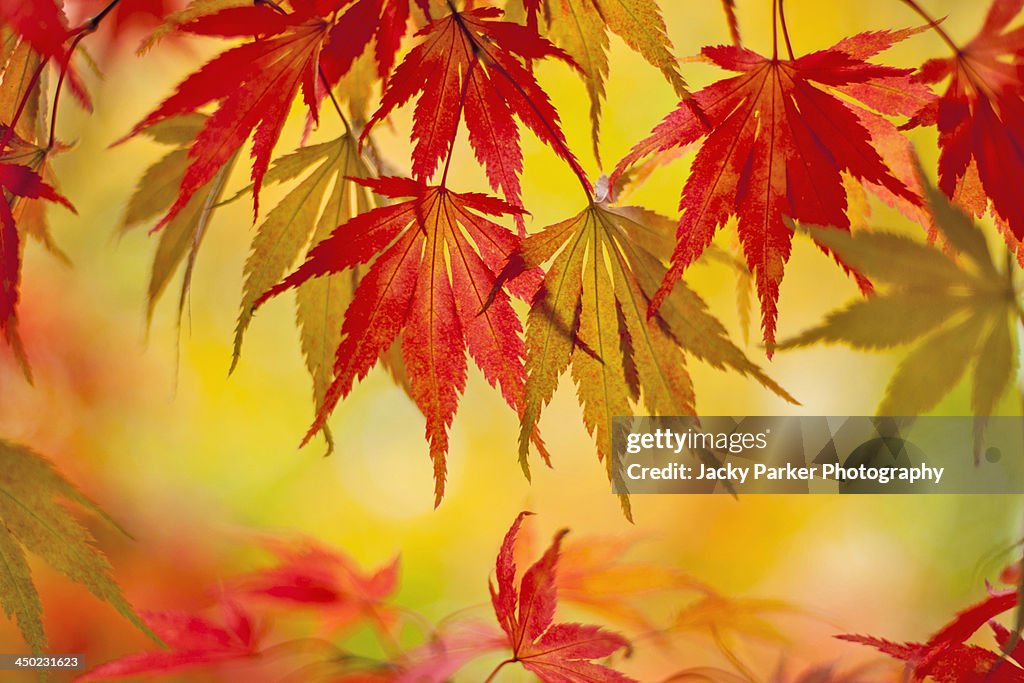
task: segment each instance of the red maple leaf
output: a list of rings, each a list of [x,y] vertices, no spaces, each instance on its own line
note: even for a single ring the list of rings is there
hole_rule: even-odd
[[[178,29],[196,34],[226,37],[258,36],[255,40],[222,53],[181,82],[174,93],[129,132],[128,138],[164,119],[196,111],[215,100],[220,105],[208,119],[189,150],[190,163],[182,179],[177,198],[156,228],[164,227],[186,206],[194,193],[209,182],[253,134],[254,209],[258,214],[258,199],[262,181],[293,101],[301,88],[305,102],[316,117],[319,94],[319,55],[330,25],[315,14],[310,0],[296,0],[292,14],[283,13],[265,4],[246,7],[233,7],[183,23]]]
[[[883,188],[891,196],[918,206],[920,199],[892,173],[874,145],[878,127],[896,128],[880,117],[828,91],[834,90],[885,113],[914,114],[921,105],[921,86],[914,87],[908,70],[868,63],[866,59],[906,36],[908,32],[880,31],[850,37],[828,49],[789,59],[763,56],[745,48],[731,46],[705,47],[701,54],[717,66],[742,74],[716,83],[695,94],[694,99],[713,126],[708,131],[689,102],[683,102],[618,164],[610,184],[636,161],[653,154],[690,145],[704,138],[682,192],[676,245],[670,269],[649,307],[654,313],[685,270],[709,246],[716,231],[735,215],[746,262],[755,276],[762,312],[762,326],[769,357],[774,346],[779,288],[790,253],[793,233],[785,218],[848,230],[847,199],[842,177],[844,172],[863,182]],[[870,129],[864,115],[872,115]]]
[[[410,0],[317,0],[326,5],[335,5],[336,10],[347,7],[337,20],[322,54],[324,72],[328,81],[333,84],[345,74],[371,41],[374,41],[374,54],[380,77],[386,81],[390,73],[410,18]],[[429,18],[429,0],[415,0],[421,11]]]
[[[395,593],[397,586],[399,564],[397,559],[374,573],[363,572],[350,557],[310,540],[299,543],[268,539],[263,544],[278,557],[279,563],[272,567],[243,576],[233,582],[232,589],[240,597],[255,597],[291,606],[305,606],[317,609],[324,618],[324,626],[331,632],[339,631],[363,620],[370,620],[379,628],[387,630],[394,624],[395,612],[384,601]]]
[[[933,24],[955,51],[954,58],[929,60],[921,68],[918,79],[926,83],[937,83],[949,78],[948,88],[940,99],[908,123],[908,127],[919,124],[938,125],[940,151],[938,170],[939,187],[976,217],[981,217],[989,207],[1004,233],[1007,243],[1024,259],[1020,246],[1024,236],[1024,203],[1020,202],[1018,181],[1024,172],[1024,29],[1006,30],[1009,23],[1019,14],[1024,3],[1019,0],[994,0],[979,33],[963,47],[958,47],[937,24]]]
[[[992,593],[984,600],[957,614],[955,618],[937,632],[925,643],[897,643],[870,636],[854,635],[839,635],[840,639],[871,646],[896,659],[907,662],[912,669],[915,680],[930,678],[941,683],[997,682],[1008,683],[1024,683],[1024,670],[998,653],[964,642],[995,617],[1013,608],[1017,603],[1016,590],[1006,590]],[[992,623],[998,645],[1005,648],[1010,641],[1010,634],[1004,627]],[[1010,654],[1014,660],[1021,664],[1019,647]]]
[[[148,674],[163,675],[205,667],[243,661],[258,655],[260,648],[260,632],[249,614],[234,603],[226,602],[222,605],[223,610],[222,625],[202,616],[181,612],[143,612],[141,615],[146,623],[162,640],[168,646],[168,650],[139,652],[103,664],[77,679],[77,683],[118,679]]]
[[[19,200],[43,199],[61,204],[73,211],[71,203],[42,180],[35,171],[24,165],[4,162],[0,162],[0,184],[4,197],[0,204],[0,332],[26,371],[28,371],[27,361],[17,330],[17,310],[21,261],[21,249],[15,214]],[[13,133],[5,126],[0,126],[0,137],[14,139]]]
[[[627,683],[633,679],[608,667],[591,661],[605,658],[620,650],[628,650],[629,642],[621,636],[596,626],[573,623],[554,623],[557,602],[556,571],[562,539],[568,530],[557,533],[550,547],[522,576],[517,591],[514,551],[519,530],[523,520],[529,513],[520,513],[506,535],[497,557],[496,566],[497,587],[490,585],[491,597],[496,617],[512,650],[512,658],[501,665],[517,662],[534,674],[544,683],[583,683],[598,681]]]
[[[520,177],[523,159],[515,117],[567,162],[586,187],[590,185],[580,164],[567,146],[556,109],[523,61],[555,57],[579,69],[569,56],[530,28],[510,22],[493,20],[503,13],[497,8],[481,8],[449,15],[427,25],[417,34],[424,38],[397,67],[382,96],[381,103],[364,130],[363,136],[393,111],[419,94],[413,117],[412,178],[428,182],[442,161],[449,158],[463,109],[470,142],[478,161],[483,165],[492,189],[502,192],[511,205],[521,207]]]
[[[256,308],[271,297],[312,278],[347,270],[376,259],[361,280],[345,315],[332,383],[317,418],[307,434],[306,441],[320,429],[339,400],[350,392],[355,381],[364,377],[401,333],[401,348],[414,399],[426,418],[426,434],[434,464],[436,504],[440,503],[444,490],[449,429],[467,378],[467,351],[493,387],[499,387],[508,404],[520,411],[525,380],[520,322],[506,293],[500,289],[486,310],[482,312],[507,255],[518,246],[518,236],[485,216],[517,215],[522,211],[501,200],[476,193],[457,193],[404,178],[388,177],[372,180],[352,178],[383,196],[409,199],[364,213],[343,224],[309,253],[306,263],[257,300]],[[526,295],[536,280],[511,287],[516,294]]]

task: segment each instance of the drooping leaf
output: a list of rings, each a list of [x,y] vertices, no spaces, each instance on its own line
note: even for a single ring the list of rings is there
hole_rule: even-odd
[[[599,458],[605,462],[610,479],[616,471],[612,454],[612,417],[632,414],[634,403],[641,402],[650,415],[695,415],[694,391],[686,365],[687,352],[719,369],[730,369],[752,378],[787,400],[793,400],[729,341],[726,331],[697,294],[684,285],[675,288],[656,318],[647,318],[649,302],[665,272],[662,260],[671,248],[671,221],[643,209],[594,203],[579,214],[524,239],[502,274],[503,281],[550,262],[543,282],[532,301],[526,328],[526,397],[520,436],[520,462],[528,474],[529,438],[556,389],[560,375],[570,366],[588,431],[596,438]],[[635,368],[638,387],[632,382],[624,368]],[[629,516],[628,498],[620,498],[625,512]]]
[[[460,121],[460,113],[465,109],[465,122],[475,156],[483,166],[492,189],[502,192],[511,205],[521,209],[522,154],[516,117],[568,164],[586,187],[590,187],[585,173],[567,146],[557,111],[523,61],[555,57],[576,66],[571,58],[528,27],[496,19],[502,12],[494,8],[478,8],[436,19],[417,34],[421,39],[396,69],[383,94],[380,106],[363,131],[364,136],[396,109],[417,96],[412,129],[412,177],[421,182],[429,181],[442,161],[447,161]]]
[[[1019,67],[1024,58],[1024,33],[1019,28],[1009,29],[1009,25],[1021,12],[1022,4],[1017,0],[993,0],[980,32],[966,45],[958,47],[954,58],[930,60],[921,67],[917,78],[924,83],[937,83],[950,79],[943,97],[918,114],[908,125],[936,125],[939,132],[940,153],[938,171],[940,189],[974,217],[980,218],[989,209],[1002,228],[1007,243],[1020,259],[1024,259],[1020,246],[1024,236],[1024,206],[1020,200],[1017,180],[1024,171],[1024,78]]]
[[[156,638],[134,611],[110,575],[111,565],[96,547],[94,537],[74,519],[64,502],[72,502],[114,524],[99,507],[60,475],[49,461],[23,447],[0,440],[0,605],[7,616],[14,618],[27,645],[37,654],[46,650],[46,639],[42,619],[42,607],[27,564],[26,552],[37,556],[66,577],[84,586],[95,596],[114,607],[117,611],[151,637]]]
[[[356,215],[369,210],[372,202],[369,188],[350,182],[350,178],[370,178],[373,172],[358,151],[356,141],[351,134],[345,134],[335,140],[303,148],[276,160],[266,176],[266,182],[285,182],[307,174],[266,217],[257,229],[245,267],[245,281],[240,312],[235,334],[232,370],[239,360],[243,337],[252,319],[253,306],[258,297],[278,282],[307,250],[327,237],[330,232]],[[334,353],[340,343],[344,311],[351,301],[359,276],[359,269],[348,272],[312,280],[299,287],[297,294],[297,316],[306,365],[313,381],[313,393],[316,414],[323,409],[328,388],[331,384]],[[329,450],[333,450],[333,438],[326,424],[322,428]]]
[[[180,83],[173,94],[134,127],[127,137],[136,135],[154,124],[172,117],[196,112],[211,102],[218,102],[218,108],[206,121],[189,148],[189,163],[181,181],[177,197],[156,227],[165,227],[188,205],[194,194],[212,182],[252,135],[254,213],[258,213],[259,193],[275,147],[294,99],[301,89],[305,101],[315,118],[319,96],[319,56],[330,25],[316,16],[310,3],[295,2],[294,12],[281,14],[266,4],[243,7],[228,7],[212,14],[200,16],[178,26],[178,30],[196,34],[228,37],[253,36],[254,40],[223,52]]]
[[[257,300],[256,308],[270,297],[319,277],[339,274],[373,261],[360,281],[341,327],[342,340],[335,353],[334,376],[321,409],[306,439],[320,429],[339,400],[349,394],[356,380],[363,378],[400,335],[402,356],[415,402],[426,417],[426,433],[435,472],[435,502],[439,504],[444,492],[449,429],[466,381],[467,351],[493,387],[499,388],[506,402],[521,413],[524,378],[522,330],[507,293],[498,290],[490,307],[481,315],[504,259],[519,243],[515,234],[485,217],[519,213],[518,209],[502,201],[475,193],[460,194],[405,178],[387,177],[374,180],[354,179],[379,194],[394,198],[412,198],[361,214],[336,228],[332,234],[311,250],[305,263]]]
[[[147,319],[151,318],[156,304],[183,262],[185,266],[177,306],[179,322],[190,288],[194,265],[216,208],[223,197],[227,179],[237,158],[234,154],[214,175],[211,180],[193,193],[184,206],[160,232],[151,272],[147,296]],[[193,113],[166,119],[144,130],[143,134],[162,144],[176,147],[150,167],[138,182],[123,219],[122,233],[154,219],[165,212],[175,203],[181,182],[190,164],[188,147],[207,123],[207,116]]]
[[[740,47],[705,47],[701,54],[716,65],[741,74],[718,82],[694,94],[694,99],[712,125],[711,131],[685,102],[663,120],[648,138],[637,144],[617,166],[611,182],[633,164],[649,155],[703,141],[681,195],[677,242],[669,272],[651,302],[651,312],[656,311],[683,273],[707,248],[717,230],[735,215],[746,261],[755,278],[762,314],[762,330],[769,357],[774,347],[780,285],[791,250],[792,232],[785,224],[784,218],[841,228],[849,227],[843,172],[915,206],[921,201],[888,167],[876,147],[880,133],[866,126],[863,107],[845,98],[852,98],[885,113],[915,114],[920,98],[907,99],[903,93],[920,91],[910,82],[910,71],[869,63],[866,59],[908,35],[908,31],[867,33],[848,38],[833,47],[793,59],[769,58]],[[878,116],[870,121],[877,127],[894,127]]]
[[[629,642],[621,636],[596,626],[571,623],[555,623],[557,592],[555,583],[561,543],[568,530],[559,531],[546,553],[524,572],[517,586],[514,553],[518,532],[526,513],[521,513],[510,528],[498,553],[496,564],[497,587],[490,585],[492,604],[497,619],[508,640],[515,661],[534,674],[544,683],[585,683],[598,680],[613,683],[625,683],[635,680],[593,660],[602,659],[629,647]]]
[[[841,231],[813,228],[813,236],[854,268],[887,287],[884,292],[859,300],[829,315],[822,324],[784,342],[779,348],[795,348],[821,342],[839,342],[864,350],[886,349],[913,343],[918,345],[906,356],[891,379],[878,409],[878,415],[918,415],[930,410],[951,391],[968,370],[972,371],[972,408],[976,418],[976,448],[980,446],[985,423],[1009,385],[1017,364],[1015,321],[1019,316],[1011,272],[1001,272],[990,256],[981,231],[940,192],[929,186],[926,193],[940,234],[948,244],[965,255],[957,261],[940,248],[899,235],[880,232],[859,232],[851,236]]]
[[[11,131],[4,126],[0,126],[0,136],[9,139],[9,148],[0,155],[0,189],[3,193],[3,199],[0,203],[0,330],[5,342],[13,351],[27,376],[30,377],[28,360],[18,333],[17,322],[22,244],[17,223],[17,215],[25,203],[40,199],[61,204],[70,210],[75,211],[70,202],[42,180],[35,170],[21,163],[10,163],[9,159],[18,153],[18,142]]]
[[[598,147],[602,104],[605,98],[605,82],[609,73],[609,32],[616,34],[652,65],[658,68],[680,98],[688,98],[689,94],[672,52],[672,45],[659,7],[655,0],[539,0],[537,8],[530,8],[532,14],[540,13],[545,19],[545,36],[568,54],[583,71],[591,104],[590,109],[593,149],[596,158],[601,161]],[[535,16],[530,21],[537,25]]]

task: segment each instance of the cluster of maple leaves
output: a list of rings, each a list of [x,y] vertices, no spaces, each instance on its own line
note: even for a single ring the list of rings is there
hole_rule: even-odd
[[[994,0],[979,34],[961,46],[913,0],[903,1],[928,22],[920,28],[871,31],[846,38],[829,48],[797,56],[792,48],[782,0],[773,0],[773,54],[761,55],[742,45],[733,2],[724,3],[734,44],[705,47],[700,58],[736,74],[693,93],[687,90],[656,0],[511,0],[504,6],[426,0],[197,0],[168,15],[142,46],[148,50],[172,34],[240,40],[189,75],[124,137],[144,135],[174,148],[145,173],[125,217],[125,227],[148,223],[160,237],[149,290],[151,307],[178,268],[184,266],[183,304],[195,259],[217,206],[250,193],[257,227],[248,259],[233,362],[255,311],[271,297],[295,287],[303,350],[313,382],[316,415],[306,439],[321,431],[332,445],[327,419],[339,401],[380,361],[400,382],[424,414],[439,503],[444,493],[448,436],[472,361],[521,419],[519,459],[528,475],[531,443],[549,460],[537,425],[562,373],[571,369],[586,424],[612,477],[611,416],[631,413],[639,402],[652,414],[695,414],[696,400],[686,361],[689,356],[750,377],[786,400],[794,400],[739,349],[682,276],[689,266],[711,252],[715,232],[735,218],[742,258],[738,263],[756,288],[767,356],[775,351],[779,294],[796,224],[828,227],[808,234],[871,294],[871,268],[836,243],[851,226],[851,201],[866,190],[938,235],[933,199],[925,200],[927,181],[901,128],[936,126],[940,151],[937,187],[970,217],[992,216],[1011,254],[1023,259],[1024,209],[1014,187],[1024,168],[1024,28],[1010,28],[1023,6],[1022,0]],[[134,12],[159,13],[167,4],[114,0],[74,28],[52,0],[0,0],[5,43],[0,100],[0,182],[7,200],[0,209],[0,331],[28,369],[17,331],[20,254],[26,235],[49,240],[39,200],[69,204],[48,178],[48,159],[62,147],[55,137],[59,95],[66,86],[87,106],[88,94],[74,63],[79,44],[113,12],[122,22]],[[577,73],[590,93],[593,154],[599,160],[600,121],[612,32],[662,72],[681,102],[596,185],[567,143],[558,112],[533,72],[537,61],[556,60]],[[579,214],[527,235],[521,184],[523,130],[547,145],[577,178],[586,202]],[[639,207],[617,206],[615,198],[662,163],[698,145],[682,190],[677,223]],[[410,173],[401,176],[377,151],[372,132],[398,109],[412,103]],[[899,42],[930,28],[953,48],[953,57],[930,60],[916,71],[870,61]],[[496,196],[459,192],[449,186],[448,171],[461,129]],[[274,157],[294,101],[301,100],[309,128],[332,126],[340,137]],[[251,185],[230,198],[228,179],[250,139]],[[282,203],[261,215],[260,198],[266,183],[292,184]],[[1000,332],[991,339],[1003,358],[1016,342]],[[999,399],[986,390],[975,404],[982,415]],[[530,302],[525,326],[513,306],[515,297]],[[976,349],[980,333],[962,344],[965,359]],[[44,87],[49,63],[58,77],[54,88]],[[931,84],[949,81],[941,97]]]
[[[75,679],[76,683],[206,672],[226,681],[254,675],[259,680],[331,681],[335,683],[443,683],[470,675],[491,683],[508,667],[523,668],[543,683],[636,683],[635,679],[619,671],[624,659],[632,656],[632,643],[622,635],[597,625],[558,621],[563,603],[639,630],[646,639],[656,633],[660,648],[672,651],[671,637],[698,632],[713,636],[724,654],[746,676],[749,671],[725,642],[738,638],[766,638],[783,643],[785,639],[770,622],[770,615],[797,610],[781,601],[726,598],[702,583],[663,566],[625,561],[631,542],[619,539],[589,538],[566,543],[567,529],[557,533],[547,549],[524,569],[518,568],[533,542],[521,529],[530,512],[518,514],[500,546],[490,587],[491,618],[478,617],[476,608],[465,609],[435,623],[402,607],[394,601],[399,585],[398,559],[370,572],[362,570],[348,555],[310,540],[263,537],[259,543],[276,558],[275,565],[223,581],[214,591],[213,605],[201,612],[140,612],[147,629],[166,646],[133,653],[97,666]],[[633,599],[644,596],[671,598],[684,593],[698,596],[681,609],[670,626],[658,625]],[[794,675],[777,672],[775,683],[856,683],[869,680],[832,664]],[[715,667],[690,667],[665,678],[664,683],[691,681],[730,683],[753,680]],[[313,630],[275,627],[276,620],[304,613],[313,616]],[[348,637],[367,627],[380,643],[379,654]],[[408,638],[411,625],[421,633]]]

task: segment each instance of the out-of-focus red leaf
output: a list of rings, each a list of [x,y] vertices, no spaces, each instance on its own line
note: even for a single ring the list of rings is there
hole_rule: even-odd
[[[395,683],[445,683],[451,680],[454,674],[470,661],[487,654],[507,649],[507,639],[505,634],[488,624],[476,622],[444,624],[429,642],[409,653],[405,658],[407,662],[395,678]]]
[[[0,0],[0,20],[8,25],[18,34],[27,40],[37,52],[47,58],[63,58],[66,54],[65,42],[68,36],[67,20],[62,10],[54,0]]]
[[[260,650],[260,631],[249,613],[234,603],[225,601],[222,605],[222,617],[219,623],[197,614],[174,612],[151,612],[142,614],[143,620],[168,646],[167,650],[146,651],[126,656],[101,665],[76,679],[77,683],[119,679],[143,675],[164,675],[246,660],[256,656]]]
[[[387,632],[394,625],[396,613],[386,602],[397,589],[399,566],[398,558],[374,572],[366,573],[349,556],[310,540],[293,542],[268,538],[263,545],[280,560],[275,566],[237,578],[227,589],[240,600],[251,598],[266,600],[292,607],[306,607],[318,610],[326,629],[333,632],[343,630],[365,620],[371,621]]]

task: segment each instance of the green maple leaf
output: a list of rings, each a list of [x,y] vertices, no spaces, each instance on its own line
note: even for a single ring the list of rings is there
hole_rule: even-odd
[[[810,226],[812,236],[844,262],[886,288],[880,293],[854,302],[829,314],[821,324],[783,343],[778,348],[797,348],[821,342],[843,343],[857,349],[880,350],[914,344],[913,350],[903,359],[889,383],[877,411],[878,415],[919,415],[932,410],[969,372],[971,376],[971,405],[975,417],[975,445],[979,448],[987,419],[1010,384],[1017,367],[1016,321],[1023,315],[1015,287],[1012,258],[1002,269],[993,260],[981,229],[935,188],[926,184],[926,195],[942,239],[961,256],[955,259],[938,245],[928,244],[903,236],[884,232],[859,232],[853,235],[837,230]]]
[[[230,159],[210,181],[194,194],[188,203],[173,220],[159,231],[158,244],[151,271],[147,300],[147,316],[151,318],[156,303],[183,262],[185,267],[178,303],[179,322],[190,287],[194,265],[214,212],[222,199],[227,179],[238,155]],[[204,124],[206,117],[200,114],[190,114],[162,121],[146,129],[143,134],[157,142],[175,147],[145,171],[130,199],[123,221],[122,234],[140,225],[163,215],[176,199],[181,182],[189,163],[188,150],[189,146]]]
[[[730,370],[751,378],[786,401],[796,401],[731,342],[723,325],[713,316],[697,293],[681,282],[653,319],[646,314],[651,299],[666,271],[664,264],[673,246],[674,221],[641,207],[613,206],[603,202],[589,204],[583,211],[526,238],[511,257],[503,277],[509,278],[550,263],[531,305],[526,324],[526,396],[520,431],[520,462],[527,475],[530,438],[564,371],[569,370],[577,389],[586,428],[596,439],[599,458],[605,463],[610,480],[615,476],[612,447],[613,416],[633,415],[635,404],[654,415],[696,415],[695,397],[686,359],[689,355],[719,370]],[[631,515],[628,498],[619,496],[626,517]]]
[[[40,558],[63,575],[84,586],[95,596],[111,605],[121,614],[155,641],[160,641],[146,626],[123,596],[120,589],[110,576],[111,565],[95,545],[96,541],[87,529],[77,522],[62,501],[72,502],[119,528],[98,506],[62,477],[47,460],[25,448],[0,440],[0,603],[6,615],[14,618],[25,641],[35,653],[44,652],[47,643],[42,620],[42,604],[32,579],[26,551]]]

